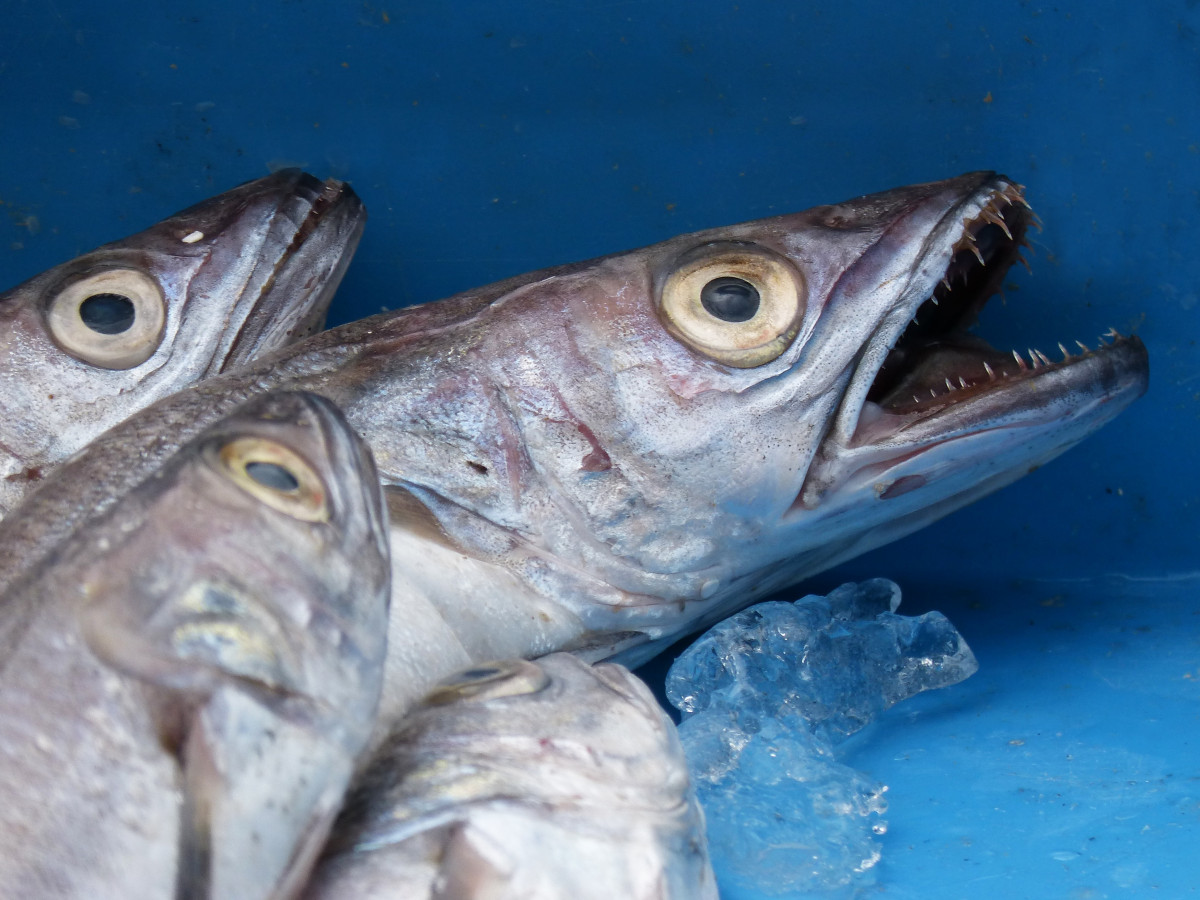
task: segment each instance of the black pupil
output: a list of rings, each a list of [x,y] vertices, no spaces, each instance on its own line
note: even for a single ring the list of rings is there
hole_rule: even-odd
[[[245,466],[246,474],[257,483],[265,487],[282,492],[288,492],[296,490],[299,486],[299,480],[284,467],[274,463],[258,461],[250,461]]]
[[[465,672],[458,673],[458,677],[453,680],[459,684],[469,684],[487,678],[496,678],[500,672],[495,666],[479,666],[475,668],[470,668]]]
[[[744,322],[753,318],[760,307],[760,296],[756,287],[743,279],[732,277],[720,277],[708,282],[701,291],[701,302],[706,311],[718,319],[728,322]]]
[[[491,667],[479,667],[462,672],[459,677],[463,681],[472,681],[492,677],[499,674],[499,669]]]
[[[128,330],[133,324],[135,317],[135,305],[127,296],[109,293],[102,293],[89,296],[80,304],[79,315],[85,326],[97,333],[108,335],[120,334]]]

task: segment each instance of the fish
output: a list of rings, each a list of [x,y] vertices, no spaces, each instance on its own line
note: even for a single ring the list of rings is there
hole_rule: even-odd
[[[0,516],[12,508],[41,478],[104,431],[151,403],[203,378],[237,367],[258,356],[313,334],[323,326],[326,311],[358,243],[365,220],[364,206],[348,185],[336,180],[321,181],[294,168],[252,181],[186,209],[137,234],[106,245],[53,268],[0,295]]]
[[[899,188],[789,215],[681,236],[650,247],[524,275],[449,298],[340,326],[160,401],[89,448],[88,458],[63,467],[26,501],[37,509],[17,524],[0,523],[0,573],[103,508],[116,483],[142,478],[175,443],[252,394],[274,387],[313,391],[334,401],[374,451],[389,508],[393,601],[380,727],[398,717],[440,677],[476,662],[570,651],[590,661],[613,658],[633,668],[682,637],[844,560],[914,531],[1041,466],[1117,416],[1147,389],[1147,349],[1137,337],[1116,334],[1052,360],[996,350],[968,329],[1016,260],[1036,219],[1016,181],[991,172],[977,172],[938,182]]]
[[[440,682],[395,728],[351,790],[323,856],[301,896],[309,900],[454,898],[458,900],[538,900],[627,898],[631,900],[717,900],[716,886],[705,843],[703,814],[697,804],[676,730],[645,685],[622,666],[606,663],[591,666],[568,654],[553,654],[534,662],[513,660],[476,665]]]
[[[389,596],[386,521],[377,474],[368,450],[329,401],[311,394],[274,392],[261,395],[188,442],[157,472],[15,579],[0,601],[0,896],[49,898],[210,897],[266,898],[294,895],[319,852],[371,730],[381,686]]]

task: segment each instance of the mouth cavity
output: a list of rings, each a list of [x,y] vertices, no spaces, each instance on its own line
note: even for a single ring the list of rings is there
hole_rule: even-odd
[[[1000,351],[969,331],[989,298],[999,293],[1007,272],[1017,260],[1029,268],[1021,253],[1029,227],[1042,228],[1018,185],[1001,181],[982,202],[979,212],[963,221],[962,232],[952,247],[950,263],[931,295],[920,306],[891,349],[869,389],[860,419],[876,419],[881,412],[903,416],[930,414],[967,399],[1069,365],[1108,347],[1102,341],[1096,351],[1077,341],[1075,353],[1059,342],[1057,363],[1039,349]],[[1122,337],[1113,329],[1107,334],[1117,340]]]

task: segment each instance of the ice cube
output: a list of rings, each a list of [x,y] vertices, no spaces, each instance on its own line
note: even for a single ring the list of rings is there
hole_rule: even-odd
[[[875,835],[886,831],[884,785],[836,760],[835,748],[844,737],[862,728],[886,708],[921,691],[952,685],[974,673],[979,666],[966,643],[942,613],[931,612],[915,618],[898,615],[900,588],[884,578],[841,586],[825,597],[809,595],[794,603],[770,602],[756,605],[712,627],[675,661],[666,678],[666,696],[683,713],[680,735],[707,820],[712,860],[723,889],[750,888],[766,893],[830,892],[860,883],[881,855]]]

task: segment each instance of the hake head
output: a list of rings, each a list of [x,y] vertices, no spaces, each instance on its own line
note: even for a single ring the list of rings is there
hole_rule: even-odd
[[[453,353],[433,337],[429,346],[469,374],[424,375],[430,385],[415,394],[422,413],[403,440],[374,442],[386,480],[419,496],[458,544],[519,570],[527,582],[568,606],[585,628],[576,648],[597,659],[622,649],[621,661],[635,664],[666,642],[833,564],[903,536],[1023,475],[1104,424],[1146,390],[1147,352],[1135,336],[1048,357],[997,351],[968,330],[1019,254],[1034,217],[1018,184],[994,173],[973,173],[945,181],[902,188],[796,214],[679,237],[652,247],[535,275],[498,295],[455,332]]]
[[[7,651],[0,672],[0,741],[6,760],[0,828],[12,850],[0,865],[0,894],[20,897],[23,885],[69,884],[71,896],[294,897],[319,851],[373,725],[382,680],[389,592],[387,539],[381,493],[370,452],[330,402],[313,394],[278,392],[258,396],[184,446],[166,464],[79,531],[5,593],[0,638]],[[39,748],[22,736],[34,730],[44,735]]]
[[[358,242],[366,215],[360,201],[345,184],[332,180],[323,182],[298,170],[286,170],[240,186],[179,213],[138,234],[101,247],[42,274],[0,296],[0,515],[15,503],[32,482],[108,428],[160,398],[200,380],[312,334],[322,326],[328,305]]]

